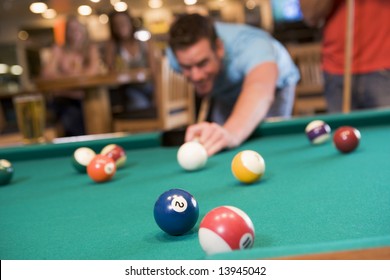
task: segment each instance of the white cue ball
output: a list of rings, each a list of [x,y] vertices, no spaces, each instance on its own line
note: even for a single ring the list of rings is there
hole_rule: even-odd
[[[177,159],[180,166],[184,169],[190,171],[196,170],[200,169],[204,167],[207,161],[208,157],[206,149],[198,142],[194,141],[190,141],[185,143],[181,145],[177,153]]]

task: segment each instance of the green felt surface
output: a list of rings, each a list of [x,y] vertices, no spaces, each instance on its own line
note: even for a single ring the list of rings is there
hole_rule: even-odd
[[[176,159],[177,147],[160,147],[158,134],[76,143],[9,148],[0,150],[0,158],[7,158],[13,161],[15,172],[11,185],[0,187],[0,259],[193,259],[216,258],[230,259],[269,258],[289,255],[383,246],[390,246],[390,111],[371,111],[358,113],[322,117],[334,130],[340,125],[353,124],[361,131],[362,139],[359,148],[351,154],[341,154],[333,146],[331,141],[319,146],[311,146],[303,132],[305,125],[312,119],[300,119],[274,123],[265,123],[258,129],[253,137],[239,148],[221,153],[210,158],[205,169],[195,172],[185,172],[178,165]],[[205,256],[198,242],[197,231],[201,218],[211,209],[223,205],[231,205],[241,208],[250,216],[255,226],[255,243],[252,249],[211,256]],[[153,221],[153,206],[158,195],[171,188],[182,188],[192,193],[199,203],[200,218],[194,229],[186,235],[173,237],[162,232]],[[112,181],[97,185],[85,174],[77,173],[71,163],[71,154],[78,146],[89,146],[98,151],[108,143],[118,143],[126,148],[128,159],[124,168],[119,170]],[[256,150],[265,158],[266,171],[262,180],[252,185],[242,185],[235,180],[230,170],[230,163],[235,154],[244,149]]]

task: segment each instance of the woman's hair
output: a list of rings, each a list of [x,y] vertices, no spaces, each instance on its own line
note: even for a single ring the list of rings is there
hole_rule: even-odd
[[[114,22],[113,18],[118,15],[123,15],[128,19],[129,23],[132,27],[132,34],[130,34],[130,37],[133,38],[134,34],[136,31],[136,27],[134,23],[134,19],[132,17],[129,12],[125,11],[121,12],[115,11],[113,11],[108,15],[109,19],[109,26],[112,39],[117,42],[121,40],[120,39],[115,29]]]
[[[202,39],[207,39],[210,43],[211,46],[215,51],[216,47],[217,34],[215,29],[213,20],[209,17],[207,17],[197,14],[187,14],[178,17],[172,25],[169,32],[169,44],[173,51],[180,49],[184,49],[193,45]]]
[[[87,47],[89,44],[89,36],[88,31],[85,25],[79,21],[79,20],[76,16],[70,15],[69,15],[66,20],[65,27],[65,42],[64,40],[65,47],[69,47],[70,41],[69,39],[71,36],[70,24],[73,22],[76,22],[82,30],[84,36],[83,37],[84,41],[83,42],[83,47]]]

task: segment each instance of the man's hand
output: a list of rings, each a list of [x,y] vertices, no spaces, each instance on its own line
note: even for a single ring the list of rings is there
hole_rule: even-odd
[[[237,146],[240,144],[236,137],[227,130],[222,126],[216,123],[204,122],[195,124],[188,127],[186,131],[185,140],[186,142],[196,140],[200,142],[205,148],[207,152],[208,156],[213,155],[226,148],[232,148]]]

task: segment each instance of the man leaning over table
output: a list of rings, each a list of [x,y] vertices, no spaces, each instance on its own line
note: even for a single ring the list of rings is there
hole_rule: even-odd
[[[203,98],[210,98],[211,102],[209,117],[206,121],[189,126],[186,131],[185,141],[190,141],[196,138],[203,144],[210,156],[226,148],[237,147],[245,141],[259,124],[263,120],[267,117],[291,117],[296,84],[299,79],[299,73],[285,48],[267,33],[261,29],[240,24],[234,24],[215,22],[209,17],[202,16],[198,14],[190,14],[179,17],[172,25],[169,34],[169,47],[167,51],[167,55],[173,68],[181,72],[193,83],[197,95]]]

